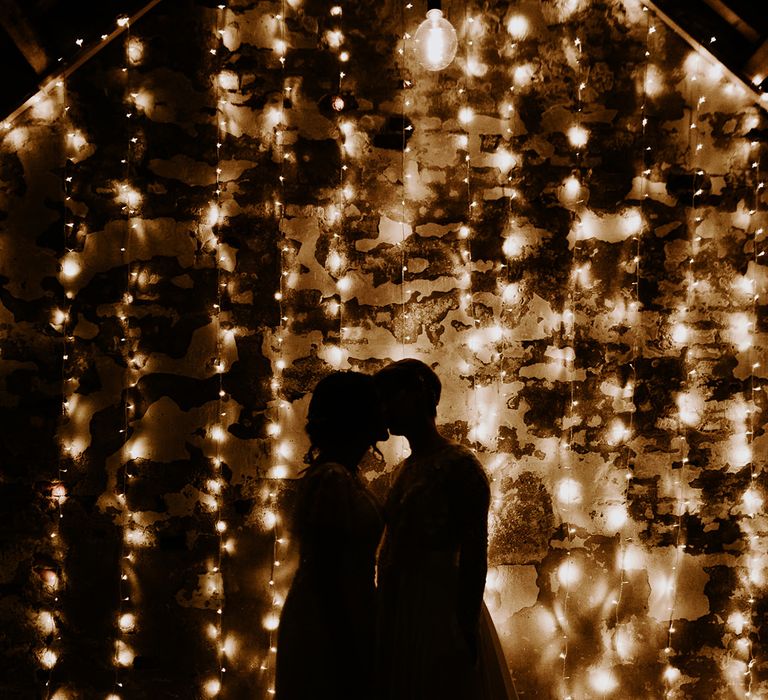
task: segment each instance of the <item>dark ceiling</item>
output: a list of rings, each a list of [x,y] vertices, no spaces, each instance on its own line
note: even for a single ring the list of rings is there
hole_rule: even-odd
[[[90,48],[115,29],[117,17],[133,15],[147,5],[148,0],[0,0],[0,53],[5,69],[3,88],[0,98],[0,120],[11,113],[37,91],[39,85],[61,69],[76,62]],[[768,13],[765,0],[654,0],[648,5],[660,10],[685,32],[703,45],[736,74],[752,83],[758,76],[761,89],[768,91]]]

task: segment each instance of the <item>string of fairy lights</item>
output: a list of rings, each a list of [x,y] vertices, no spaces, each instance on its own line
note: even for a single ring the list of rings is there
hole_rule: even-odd
[[[459,280],[459,307],[471,325],[468,347],[473,353],[476,362],[462,361],[459,368],[459,375],[470,376],[470,397],[474,410],[474,428],[470,436],[473,442],[477,440],[478,422],[481,418],[477,400],[477,355],[482,346],[482,340],[480,332],[480,321],[477,317],[473,280],[472,236],[479,204],[475,197],[472,180],[472,148],[470,142],[470,127],[475,115],[470,96],[472,74],[471,67],[475,59],[474,51],[475,18],[469,3],[464,4],[464,68],[461,79],[458,84],[458,121],[462,132],[459,136],[459,153],[463,153],[463,185],[466,207],[464,215],[464,223],[459,226],[457,239]]]
[[[287,266],[290,249],[284,227],[287,207],[286,198],[286,166],[290,157],[286,149],[287,119],[286,104],[297,96],[293,94],[293,87],[288,83],[286,66],[289,47],[287,39],[287,0],[281,0],[280,13],[275,16],[273,48],[280,67],[278,107],[273,130],[274,136],[273,149],[278,164],[277,191],[274,208],[279,264],[279,287],[274,296],[278,304],[279,323],[273,348],[276,354],[271,385],[273,396],[275,418],[267,429],[273,440],[273,466],[271,478],[267,480],[264,525],[271,534],[271,555],[268,588],[269,609],[264,619],[264,624],[268,637],[267,654],[260,667],[264,680],[267,698],[275,694],[275,663],[277,651],[276,637],[283,597],[279,594],[277,577],[282,557],[282,548],[287,541],[280,531],[280,518],[278,514],[278,480],[288,475],[285,464],[291,455],[291,448],[284,434],[283,422],[289,406],[282,393],[283,372],[286,367],[286,338],[289,331],[289,317],[287,312],[288,272]]]
[[[346,247],[346,213],[348,204],[354,196],[354,190],[350,183],[349,158],[354,152],[354,126],[351,120],[343,116],[346,105],[344,100],[346,71],[351,54],[346,47],[342,24],[343,12],[341,5],[334,5],[328,10],[332,27],[328,34],[328,46],[335,54],[337,61],[337,94],[332,99],[332,108],[340,114],[336,121],[339,134],[339,160],[337,200],[331,207],[330,222],[333,230],[326,265],[336,282],[336,292],[331,302],[331,312],[338,316],[338,345],[332,345],[329,349],[330,364],[338,369],[346,359],[345,299],[351,288],[352,280],[348,273],[349,256]]]
[[[114,676],[111,700],[121,699],[125,682],[125,670],[133,664],[134,652],[129,640],[136,627],[136,611],[133,604],[132,585],[135,581],[135,546],[144,544],[144,536],[131,511],[128,502],[129,487],[136,459],[142,456],[136,444],[130,447],[130,429],[134,416],[133,388],[138,381],[132,358],[135,353],[130,323],[137,274],[131,259],[131,235],[142,199],[132,182],[135,138],[133,94],[133,73],[130,69],[131,64],[126,55],[121,71],[124,82],[124,119],[123,130],[127,137],[123,159],[123,179],[117,186],[117,202],[121,204],[124,223],[122,240],[120,244],[120,256],[126,270],[125,290],[120,303],[116,305],[120,333],[118,350],[125,364],[121,397],[122,433],[122,445],[116,476],[116,498],[120,515],[121,532],[119,554],[117,615],[113,654]],[[125,28],[126,47],[131,39],[130,18],[120,17],[117,24]]]
[[[701,139],[699,133],[702,106],[706,100],[700,90],[701,60],[697,53],[689,87],[692,94],[688,125],[688,152],[693,175],[690,208],[692,220],[689,224],[689,237],[690,253],[686,261],[685,278],[685,298],[683,306],[677,310],[677,322],[672,331],[672,340],[681,347],[681,365],[683,374],[678,401],[690,390],[695,380],[696,369],[691,366],[692,345],[694,340],[688,323],[697,302],[697,290],[698,286],[696,264],[702,241],[697,229],[704,220],[700,208],[704,191],[702,186],[705,173],[700,166]],[[675,617],[680,571],[686,547],[685,517],[690,505],[686,494],[690,447],[687,433],[698,425],[699,417],[696,412],[683,411],[677,413],[677,444],[680,456],[679,468],[674,463],[670,465],[670,479],[676,493],[674,532],[674,552],[671,570],[666,579],[664,601],[667,609],[665,654],[667,663],[662,674],[665,688],[665,697],[672,697],[681,673],[672,663],[675,652]]]
[[[756,376],[763,360],[759,345],[755,342],[760,294],[755,277],[761,257],[765,255],[765,232],[761,218],[760,203],[765,185],[760,166],[760,142],[751,141],[748,147],[746,181],[752,188],[753,200],[749,209],[748,238],[751,244],[752,254],[745,276],[737,282],[747,300],[749,319],[743,322],[746,327],[736,338],[738,351],[745,354],[749,369],[748,387],[749,399],[741,414],[743,434],[735,436],[746,449],[747,466],[750,478],[742,496],[742,520],[741,527],[746,543],[746,565],[742,566],[741,589],[735,598],[738,608],[728,618],[729,625],[736,638],[733,644],[737,661],[736,668],[745,698],[751,698],[757,678],[755,668],[757,661],[754,645],[759,636],[759,623],[755,625],[755,604],[759,589],[764,582],[764,575],[760,561],[761,535],[755,520],[763,508],[763,498],[756,485],[761,470],[754,449],[755,432],[764,409],[760,405],[764,389]]]
[[[562,325],[565,342],[561,358],[568,386],[565,407],[564,424],[565,442],[561,442],[559,453],[559,465],[564,477],[559,480],[557,496],[562,508],[565,560],[558,566],[558,579],[560,583],[557,596],[558,618],[562,642],[560,654],[560,691],[565,700],[572,699],[572,682],[569,662],[570,646],[568,613],[572,587],[582,576],[574,560],[573,553],[576,531],[572,510],[581,498],[581,487],[573,475],[574,448],[574,427],[580,420],[578,412],[576,355],[579,289],[585,283],[586,271],[581,261],[583,232],[579,217],[584,211],[585,184],[583,180],[583,150],[587,144],[588,136],[582,124],[583,101],[582,94],[586,86],[582,51],[583,47],[581,37],[577,35],[571,41],[575,66],[575,122],[568,132],[569,143],[574,149],[574,170],[564,183],[564,192],[572,208],[572,225],[574,229],[572,261],[574,266],[568,285],[566,301],[562,316]]]
[[[406,343],[411,341],[409,332],[411,313],[408,305],[411,295],[407,288],[408,256],[406,241],[406,231],[408,224],[408,205],[409,193],[407,184],[410,179],[410,160],[411,148],[409,144],[409,117],[414,107],[410,92],[414,86],[408,60],[412,47],[412,36],[408,29],[413,6],[412,2],[404,2],[401,11],[401,43],[398,50],[402,80],[403,117],[401,139],[400,170],[401,191],[400,200],[400,239],[398,243],[399,251],[399,303],[401,312],[400,353],[402,358],[406,356]]]
[[[43,604],[37,615],[37,626],[42,638],[42,646],[38,653],[40,665],[46,671],[44,696],[47,700],[52,697],[54,671],[58,663],[61,643],[61,601],[66,583],[65,569],[66,547],[63,536],[64,504],[67,498],[67,476],[71,459],[70,444],[62,434],[57,454],[56,477],[50,482],[49,503],[48,511],[52,511],[49,537],[54,567],[42,570]],[[54,84],[61,105],[63,170],[62,191],[62,236],[63,252],[60,276],[66,299],[71,299],[73,295],[71,290],[66,289],[72,270],[67,264],[68,256],[75,244],[74,222],[70,210],[73,177],[71,173],[70,156],[74,146],[72,126],[68,116],[70,110],[68,89],[64,81],[60,80]],[[74,371],[76,366],[73,355],[75,351],[75,342],[71,325],[71,309],[68,301],[62,303],[55,311],[52,321],[61,335],[61,347],[62,404],[60,414],[60,433],[64,432],[72,405]]]
[[[635,404],[638,378],[637,365],[640,358],[640,338],[642,327],[638,320],[641,308],[640,291],[642,252],[642,237],[647,232],[646,209],[650,195],[648,186],[653,173],[654,152],[648,134],[648,101],[647,80],[651,54],[651,41],[656,29],[648,7],[644,5],[642,9],[645,22],[645,46],[640,89],[641,96],[640,115],[639,162],[641,167],[640,178],[641,218],[640,229],[629,238],[634,244],[633,258],[629,266],[634,272],[627,317],[633,322],[631,358],[629,365],[629,392],[624,388],[623,395],[632,408],[629,417],[629,435],[633,435],[635,428]],[[633,539],[624,535],[624,526],[628,520],[627,507],[631,497],[634,471],[633,449],[625,442],[621,463],[624,474],[624,485],[621,504],[613,507],[607,518],[607,524],[613,530],[617,529],[619,536],[619,582],[615,605],[615,632],[613,638],[613,648],[621,659],[624,655],[622,645],[623,639],[619,632],[620,628],[624,589],[628,583],[626,576],[628,549]]]
[[[227,132],[227,97],[225,73],[220,66],[217,78],[213,80],[216,128],[214,191],[208,209],[206,226],[197,228],[205,237],[210,229],[210,238],[199,241],[203,250],[208,250],[215,273],[215,301],[212,305],[211,316],[215,334],[215,350],[211,368],[218,378],[217,397],[214,403],[215,416],[208,422],[212,426],[208,435],[210,447],[210,475],[206,484],[208,508],[212,511],[212,536],[215,543],[215,553],[207,562],[213,620],[207,626],[207,632],[215,650],[216,672],[205,679],[203,689],[207,696],[214,697],[222,692],[227,672],[227,656],[231,649],[231,640],[227,639],[224,626],[226,597],[224,558],[230,546],[226,538],[228,525],[223,512],[227,484],[222,475],[223,458],[222,449],[227,432],[227,393],[224,387],[226,335],[230,330],[224,327],[222,305],[227,284],[223,276],[223,258],[220,246],[223,211],[222,151]],[[222,39],[225,30],[226,5],[220,3],[216,8],[214,47],[210,50],[213,57],[222,52]]]

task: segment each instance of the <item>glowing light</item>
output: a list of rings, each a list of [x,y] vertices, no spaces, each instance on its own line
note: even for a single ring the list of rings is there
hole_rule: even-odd
[[[516,165],[516,160],[515,156],[507,151],[502,149],[496,152],[494,156],[494,162],[496,166],[501,172],[506,174],[508,171]]]
[[[224,430],[221,426],[217,425],[212,427],[210,433],[211,439],[217,442],[222,442],[225,438],[226,434]]]
[[[47,635],[53,634],[55,630],[55,620],[52,614],[46,610],[38,614],[38,627],[42,634]]]
[[[514,39],[520,40],[525,38],[529,34],[530,26],[528,19],[523,15],[512,15],[507,24],[507,30]]]
[[[325,40],[329,47],[334,48],[339,48],[343,40],[343,35],[341,31],[337,30],[328,30],[325,35]]]
[[[675,343],[680,344],[684,344],[688,341],[689,335],[689,329],[685,324],[681,323],[677,323],[673,326],[672,333],[672,339]]]
[[[615,419],[611,424],[608,434],[608,443],[612,445],[618,444],[628,437],[628,431],[623,422],[619,419]]]
[[[732,441],[732,445],[729,451],[730,460],[734,466],[743,466],[750,463],[752,460],[752,450],[749,444],[747,444],[743,437],[736,436]]]
[[[618,687],[618,682],[613,674],[609,670],[603,669],[595,669],[590,671],[590,684],[594,690],[600,693],[610,693]]]
[[[292,459],[293,451],[291,445],[288,441],[282,441],[277,447],[277,454],[282,458],[286,460]]]
[[[645,556],[642,550],[638,547],[630,545],[618,553],[619,559],[619,565],[622,570],[643,570],[646,565]]]
[[[344,264],[344,260],[340,254],[336,251],[332,251],[328,256],[326,262],[326,267],[330,270],[332,274],[336,274],[340,271]]]
[[[217,204],[213,203],[210,207],[207,214],[206,219],[209,226],[215,226],[219,223],[220,219],[220,209]]]
[[[41,573],[41,577],[46,587],[52,590],[58,589],[59,578],[56,572],[50,569],[46,569]]]
[[[47,649],[40,654],[40,662],[42,666],[49,669],[54,667],[58,660],[58,656],[53,650]]]
[[[126,632],[130,632],[134,631],[135,627],[135,615],[131,613],[124,613],[119,617],[118,625],[121,631]]]
[[[516,87],[525,87],[531,82],[535,72],[534,67],[530,64],[525,64],[515,68],[513,72],[513,82]]]
[[[228,70],[224,70],[219,73],[219,87],[223,90],[237,90],[239,83],[237,75],[234,71]]]
[[[663,76],[659,68],[654,65],[650,65],[646,67],[644,90],[647,96],[652,98],[662,94],[664,85]]]
[[[621,218],[621,224],[622,232],[627,236],[637,235],[642,231],[643,221],[642,215],[638,209],[629,209],[622,213]]]
[[[573,147],[582,148],[588,143],[589,135],[589,131],[580,125],[574,125],[568,129],[567,136],[570,143]]]
[[[748,515],[753,516],[760,512],[763,506],[764,501],[760,493],[755,488],[751,488],[743,493],[742,500],[745,510]]]
[[[350,276],[345,276],[338,280],[336,285],[339,292],[344,293],[348,292],[352,286],[352,280]]]
[[[690,393],[680,393],[677,397],[677,402],[681,421],[685,424],[692,427],[700,423],[704,406],[703,398],[700,395],[689,392]]]
[[[126,56],[129,62],[133,65],[137,65],[141,63],[144,55],[144,46],[142,42],[139,38],[133,36],[127,41],[126,52]]]
[[[668,666],[665,670],[663,675],[665,680],[669,683],[673,683],[680,679],[681,673],[679,669],[672,666]]]
[[[116,663],[120,666],[127,667],[132,665],[135,657],[135,654],[131,648],[122,641],[118,641],[118,647],[116,657]]]
[[[205,693],[210,697],[216,696],[220,693],[221,689],[221,684],[218,678],[208,680],[203,687]]]
[[[471,123],[474,117],[474,110],[470,107],[463,107],[459,110],[458,117],[459,121],[463,124],[467,124]]]
[[[622,505],[613,505],[606,508],[605,516],[606,520],[606,526],[611,530],[616,530],[621,528],[628,522],[628,515],[626,506]]]
[[[516,258],[520,256],[524,250],[526,241],[520,234],[514,234],[507,237],[502,245],[502,249],[505,255],[509,258]]]
[[[451,64],[455,57],[458,46],[458,41],[455,29],[447,20],[443,18],[442,11],[438,9],[430,9],[427,13],[427,19],[421,23],[416,32],[413,39],[416,50],[417,59],[428,71],[439,71]]]
[[[557,490],[557,497],[560,502],[567,505],[579,503],[582,499],[582,488],[580,483],[570,478],[565,478],[558,483]]]
[[[88,142],[84,135],[79,131],[74,131],[67,134],[67,139],[72,148],[78,151],[84,147]]]
[[[735,612],[730,614],[727,621],[728,626],[738,635],[742,634],[747,623],[747,620],[743,613],[739,612]]]
[[[520,289],[518,283],[510,283],[505,286],[502,292],[502,298],[505,304],[513,304],[519,301],[520,295]]]
[[[120,185],[120,194],[118,198],[119,201],[125,204],[131,209],[136,209],[141,205],[142,199],[141,193],[126,184]]]
[[[279,625],[279,617],[276,613],[272,612],[265,616],[263,623],[264,628],[269,631],[273,631],[277,629]]]
[[[333,345],[335,346],[329,346],[327,350],[327,356],[329,364],[336,368],[340,367],[344,361],[345,357],[345,352],[341,347]]]
[[[574,202],[578,201],[580,197],[582,188],[581,183],[576,176],[571,175],[563,181],[563,190],[567,201]]]
[[[37,119],[47,121],[54,118],[56,107],[54,100],[49,97],[43,97],[38,95],[32,107],[32,115]]]
[[[581,571],[579,566],[569,559],[567,559],[558,567],[557,574],[559,582],[566,587],[570,586],[578,582],[581,578]]]
[[[276,525],[278,521],[277,515],[272,511],[267,511],[264,515],[264,524],[267,529],[273,529]]]

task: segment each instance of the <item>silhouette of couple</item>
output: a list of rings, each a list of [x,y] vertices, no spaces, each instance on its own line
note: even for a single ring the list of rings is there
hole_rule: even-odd
[[[441,392],[440,378],[425,364],[412,358],[389,364],[373,377],[355,372],[336,372],[318,382],[310,403],[306,428],[311,443],[310,464],[300,482],[293,529],[300,545],[300,562],[284,606],[279,627],[276,678],[276,700],[505,700],[512,697],[512,687],[493,624],[482,601],[487,569],[487,518],[490,492],[487,477],[472,452],[442,436],[436,427],[436,411]],[[358,464],[368,450],[389,437],[387,432],[407,438],[412,454],[401,464],[383,510],[358,475]]]

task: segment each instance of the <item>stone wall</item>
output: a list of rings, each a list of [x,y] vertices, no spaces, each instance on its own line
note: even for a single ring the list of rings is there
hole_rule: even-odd
[[[0,131],[0,394],[3,536],[0,619],[5,661],[0,687],[3,698],[124,698],[271,697],[276,624],[295,556],[288,527],[293,485],[307,447],[302,423],[313,384],[335,368],[374,371],[392,359],[410,355],[432,363],[445,385],[438,418],[445,433],[474,448],[494,481],[487,598],[522,698],[743,698],[768,693],[764,652],[758,636],[766,613],[765,421],[767,281],[762,156],[767,122],[753,95],[634,0],[443,3],[459,35],[459,54],[449,69],[429,74],[414,59],[413,35],[424,10],[421,3],[359,2],[332,5],[310,1],[205,3],[181,0],[159,5]],[[382,495],[405,446],[393,439],[366,463],[365,476]]]

